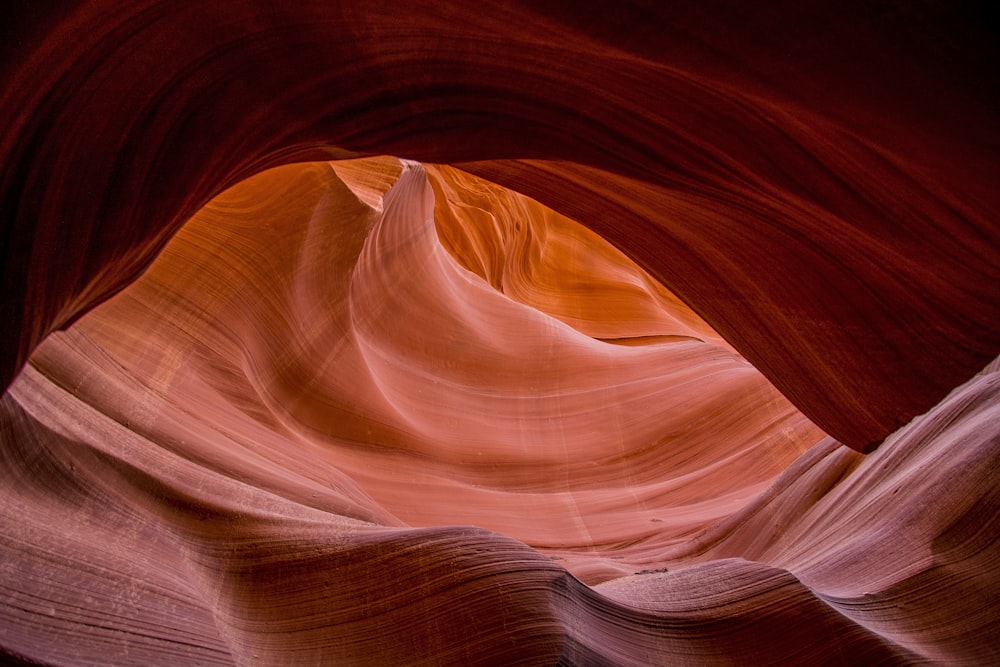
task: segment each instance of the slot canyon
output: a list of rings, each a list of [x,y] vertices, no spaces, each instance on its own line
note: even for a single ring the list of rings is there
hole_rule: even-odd
[[[0,10],[0,222],[3,226],[0,433],[0,664],[23,665],[981,665],[1000,663],[1000,39],[996,18],[975,2],[567,2],[175,0],[16,0]]]

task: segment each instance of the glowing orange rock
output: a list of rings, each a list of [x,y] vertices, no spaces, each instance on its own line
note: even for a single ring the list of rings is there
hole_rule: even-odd
[[[696,6],[442,2],[331,2],[121,3],[90,1],[8,5],[0,22],[0,379],[0,546],[0,660],[17,664],[732,664],[990,664],[1000,661],[993,601],[999,597],[997,504],[1000,202],[992,21],[952,2],[908,8],[867,3]],[[396,161],[323,162],[389,154],[450,167]]]

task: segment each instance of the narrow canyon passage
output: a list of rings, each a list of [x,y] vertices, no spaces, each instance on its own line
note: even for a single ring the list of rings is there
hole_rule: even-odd
[[[995,24],[951,3],[770,3],[748,9],[737,3],[564,3],[372,2],[228,3],[13,2],[0,12],[0,207],[2,275],[0,438],[0,662],[33,665],[319,665],[988,664],[1000,661],[995,602],[1000,596],[1000,226]]]

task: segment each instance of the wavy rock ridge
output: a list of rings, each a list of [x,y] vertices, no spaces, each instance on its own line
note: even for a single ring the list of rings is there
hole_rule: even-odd
[[[182,229],[142,279],[39,348],[4,400],[6,591],[4,647],[12,655],[60,664],[205,662],[257,664],[553,662],[635,664],[748,660],[760,663],[982,661],[995,654],[987,641],[998,549],[979,524],[995,504],[989,474],[997,465],[997,373],[986,373],[865,458],[820,433],[693,314],[631,262],[571,222],[525,198],[454,170],[381,160],[296,165],[266,172],[222,194]],[[924,587],[955,596],[945,615]],[[594,323],[604,301],[621,314]],[[545,272],[552,255],[569,269]],[[524,301],[550,308],[578,329]],[[447,253],[438,234],[463,253]],[[948,509],[927,514],[926,502]]]
[[[997,598],[999,288],[995,44],[989,23],[942,3],[916,8],[846,3],[835,10],[782,3],[746,10],[729,2],[698,9],[621,3],[603,5],[416,3],[404,14],[394,3],[130,3],[88,2],[4,7],[0,45],[0,214],[3,224],[0,433],[0,656],[16,664],[988,664],[1000,659],[992,600]],[[325,162],[381,153],[406,157]]]

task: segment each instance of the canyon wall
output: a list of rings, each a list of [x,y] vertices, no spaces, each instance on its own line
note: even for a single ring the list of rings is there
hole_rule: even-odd
[[[99,1],[11,4],[0,22],[0,210],[3,235],[0,432],[0,653],[13,664],[984,664],[1000,660],[993,603],[998,591],[1000,264],[996,38],[991,20],[948,2],[921,5],[677,3],[567,3],[365,2],[115,3]]]

